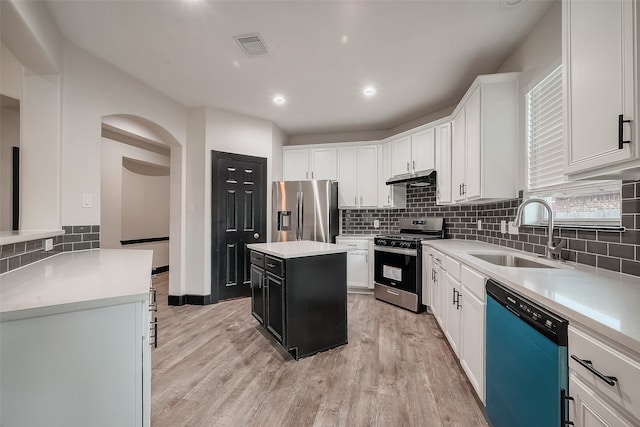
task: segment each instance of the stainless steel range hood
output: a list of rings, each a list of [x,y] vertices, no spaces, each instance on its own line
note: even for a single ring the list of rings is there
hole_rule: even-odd
[[[422,186],[427,186],[435,184],[436,178],[436,171],[433,169],[427,169],[429,170],[418,171],[414,173],[409,173],[398,175],[392,177],[386,181],[386,185],[405,184],[405,183],[415,187]]]

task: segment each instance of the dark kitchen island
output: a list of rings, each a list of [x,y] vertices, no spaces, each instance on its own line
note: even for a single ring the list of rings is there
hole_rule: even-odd
[[[252,314],[269,333],[297,360],[347,343],[347,311],[346,248],[335,244],[310,241],[294,241],[290,242],[258,243],[246,245],[251,251],[251,298]]]

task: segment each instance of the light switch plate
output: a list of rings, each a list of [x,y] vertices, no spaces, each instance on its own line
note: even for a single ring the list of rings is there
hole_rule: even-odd
[[[480,231],[482,230],[482,224],[481,220],[477,220],[477,230]]]
[[[45,239],[44,245],[44,249],[45,251],[49,251],[53,250],[53,239]]]
[[[92,206],[92,194],[90,193],[82,193],[82,207],[85,208],[91,208]]]
[[[374,229],[378,229],[380,226],[380,221],[376,219],[376,220],[373,221],[373,225]]]
[[[504,234],[507,233],[507,228],[505,219],[500,222],[500,232]]]

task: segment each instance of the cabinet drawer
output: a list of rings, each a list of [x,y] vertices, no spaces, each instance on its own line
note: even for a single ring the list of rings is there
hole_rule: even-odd
[[[265,255],[259,252],[253,251],[253,249],[250,253],[250,263],[259,267],[264,268],[264,261]]]
[[[481,300],[484,301],[485,291],[485,278],[484,276],[469,268],[465,265],[461,265],[461,283],[465,286]]]
[[[598,339],[570,326],[569,331],[569,368],[579,376],[588,387],[598,394],[605,396],[640,420],[640,363],[639,359],[635,360],[621,353]],[[590,361],[589,366],[606,376],[616,378],[613,386],[609,385],[595,374],[575,360],[574,356],[584,361]]]
[[[460,263],[455,259],[445,255],[444,258],[444,268],[450,276],[460,282]]]
[[[284,263],[282,259],[274,258],[269,256],[265,256],[265,270],[280,277],[284,277]]]
[[[338,237],[336,240],[336,244],[347,247],[351,250],[368,250],[369,246],[369,240],[361,240],[342,238]]]

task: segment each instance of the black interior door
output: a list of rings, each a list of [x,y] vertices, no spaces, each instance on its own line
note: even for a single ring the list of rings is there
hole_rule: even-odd
[[[212,151],[212,279],[211,289],[212,302],[251,295],[251,272],[249,251],[246,247],[247,243],[266,242],[266,183],[267,159],[263,158],[216,151]]]

